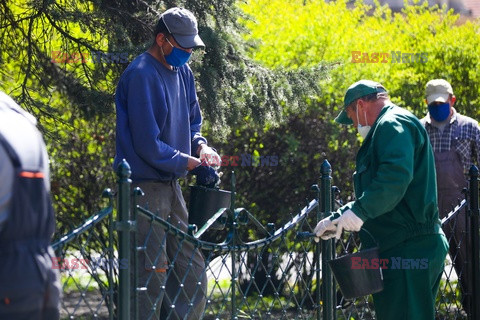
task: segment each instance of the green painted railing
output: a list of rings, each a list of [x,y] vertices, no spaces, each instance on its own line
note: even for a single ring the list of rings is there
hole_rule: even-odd
[[[346,232],[340,241],[333,240],[314,242],[311,233],[317,222],[339,207],[335,197],[339,191],[331,185],[331,166],[326,160],[322,163],[319,185],[313,185],[314,199],[308,202],[298,213],[290,215],[282,226],[277,228],[272,223],[262,224],[248,210],[236,207],[234,173],[231,185],[232,196],[230,208],[221,209],[201,229],[191,228],[185,232],[138,204],[143,193],[139,188],[131,190],[130,169],[125,161],[117,169],[118,183],[116,196],[117,210],[113,211],[115,194],[107,189],[103,195],[109,199],[109,205],[53,244],[59,258],[67,260],[73,257],[85,260],[86,270],[75,270],[71,268],[61,268],[64,296],[62,304],[62,319],[135,319],[138,312],[137,297],[145,292],[145,283],[139,283],[134,271],[138,265],[138,252],[145,251],[147,245],[136,245],[136,221],[139,216],[148,218],[152,230],[160,228],[173,235],[180,245],[189,242],[201,250],[204,255],[208,277],[207,301],[204,313],[200,318],[209,319],[375,319],[374,307],[370,296],[352,300],[345,300],[339,291],[327,262],[338,254],[352,253],[359,249],[358,235]],[[472,166],[468,199],[459,203],[452,211],[448,221],[457,219],[457,213],[467,208],[470,228],[466,234],[472,240],[469,275],[475,285],[473,291],[465,294],[472,295],[472,301],[479,301],[480,297],[478,178],[478,169]],[[460,300],[460,285],[453,275],[451,258],[447,263],[436,305],[438,319],[467,319]],[[473,304],[468,319],[480,319],[479,304]],[[210,229],[217,219],[223,219],[224,230]],[[95,265],[94,260],[98,258],[108,260],[107,264]],[[162,306],[155,304],[152,308],[152,320],[154,310]],[[220,241],[211,243],[212,234]],[[152,297],[152,301],[161,301],[156,297]],[[162,318],[168,319],[165,313]],[[149,257],[154,261],[157,257]]]

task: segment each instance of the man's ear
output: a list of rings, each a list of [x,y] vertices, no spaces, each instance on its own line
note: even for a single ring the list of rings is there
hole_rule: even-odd
[[[451,106],[453,106],[454,105],[456,101],[456,97],[453,95],[452,94],[451,101]]]
[[[162,46],[165,41],[165,34],[163,33],[159,33],[157,34],[155,39],[156,43],[159,47]]]
[[[365,101],[361,99],[358,99],[356,105],[357,108],[361,108],[357,111],[362,112],[366,111],[365,110],[364,108],[365,106]]]

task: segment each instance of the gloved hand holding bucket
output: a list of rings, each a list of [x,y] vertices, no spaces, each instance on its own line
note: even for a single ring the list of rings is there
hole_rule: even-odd
[[[375,293],[383,290],[383,276],[381,267],[378,263],[379,259],[379,250],[378,246],[342,256],[338,258],[328,261],[328,263],[336,279],[345,298],[350,299]],[[340,239],[343,230],[350,231],[358,231],[367,233],[376,244],[376,242],[372,235],[364,228],[362,228],[363,222],[351,209],[341,208],[337,214],[323,219],[319,222],[314,230],[315,240],[317,243],[320,239],[327,240],[333,238]],[[360,261],[368,260],[367,266],[375,265],[371,262],[377,261],[378,268],[366,267],[362,264],[354,263]],[[341,210],[344,213],[340,214]]]
[[[327,240],[334,237],[338,240],[341,236],[343,230],[350,231],[359,231],[363,225],[363,221],[357,216],[355,214],[351,209],[348,209],[342,213],[339,217],[335,218],[334,219],[335,215],[330,216],[325,218],[319,222],[314,230],[316,236],[314,241],[318,242],[320,238],[324,240]],[[340,212],[342,209],[339,209]]]

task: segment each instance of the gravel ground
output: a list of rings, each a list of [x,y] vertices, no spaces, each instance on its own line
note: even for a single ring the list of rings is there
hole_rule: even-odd
[[[97,290],[89,292],[82,293],[76,292],[64,293],[63,296],[61,310],[61,319],[108,319],[108,310],[104,301],[100,293]]]

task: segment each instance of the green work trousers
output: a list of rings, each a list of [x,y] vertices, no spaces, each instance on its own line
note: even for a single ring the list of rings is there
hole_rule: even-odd
[[[384,283],[384,290],[373,295],[377,320],[433,320],[435,316],[435,301],[444,267],[444,263],[448,249],[448,242],[443,234],[433,234],[414,237],[380,254],[380,258],[389,259],[388,269],[383,269]]]

